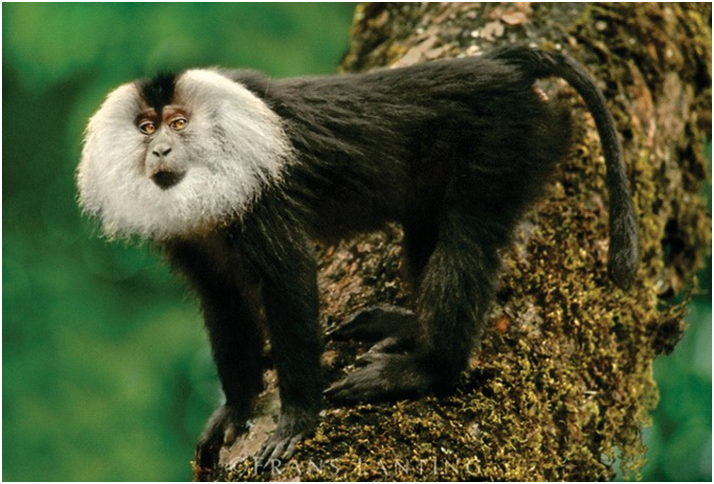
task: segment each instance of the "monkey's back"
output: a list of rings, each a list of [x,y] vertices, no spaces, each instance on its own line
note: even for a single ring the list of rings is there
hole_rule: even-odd
[[[263,100],[285,120],[284,128],[296,149],[297,161],[286,178],[293,197],[308,208],[317,233],[334,233],[378,227],[385,219],[429,224],[438,218],[451,189],[457,184],[470,187],[470,191],[458,190],[459,195],[468,210],[481,214],[485,223],[494,225],[494,235],[507,232],[539,192],[554,164],[565,156],[570,143],[571,125],[569,110],[557,103],[545,102],[533,91],[533,77],[516,66],[488,58],[466,58],[431,62],[400,69],[388,69],[366,74],[320,77],[270,82]]]

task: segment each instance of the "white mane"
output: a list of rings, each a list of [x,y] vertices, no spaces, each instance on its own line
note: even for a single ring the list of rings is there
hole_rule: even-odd
[[[147,137],[138,130],[134,123],[137,115],[145,107],[136,84],[123,85],[111,93],[89,123],[77,175],[80,204],[84,211],[101,219],[104,231],[110,237],[136,235],[160,240],[204,231],[239,217],[267,184],[278,183],[283,167],[291,160],[291,148],[277,115],[245,87],[211,70],[188,70],[178,78],[175,87],[175,99],[189,111],[190,119],[185,131],[182,165],[187,168],[186,176],[176,185],[165,190],[156,185],[143,170],[147,147]]]

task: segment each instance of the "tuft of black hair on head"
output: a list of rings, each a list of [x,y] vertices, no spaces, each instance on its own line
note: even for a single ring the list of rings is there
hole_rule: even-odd
[[[143,98],[148,105],[159,112],[165,106],[171,104],[174,96],[174,91],[177,78],[177,74],[173,72],[161,72],[150,78],[139,81],[138,86]]]

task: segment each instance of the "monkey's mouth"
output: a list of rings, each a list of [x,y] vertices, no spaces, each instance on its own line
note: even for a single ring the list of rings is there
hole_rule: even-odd
[[[186,173],[185,171],[157,170],[151,177],[152,181],[163,190],[169,189],[179,183],[184,177]]]

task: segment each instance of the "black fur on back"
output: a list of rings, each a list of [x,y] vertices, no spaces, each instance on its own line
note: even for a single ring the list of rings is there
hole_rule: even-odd
[[[638,241],[636,217],[625,173],[621,146],[605,98],[584,69],[568,56],[517,46],[504,46],[479,57],[437,61],[399,69],[388,69],[366,74],[269,81],[253,71],[234,72],[232,77],[262,98],[284,119],[286,129],[303,162],[291,176],[296,200],[307,205],[317,233],[376,227],[384,218],[408,222],[411,213],[424,225],[439,219],[445,177],[469,175],[479,192],[473,196],[473,206],[494,230],[494,242],[501,242],[527,205],[536,197],[553,165],[567,153],[572,130],[567,107],[543,102],[532,93],[534,80],[555,75],[568,81],[583,97],[597,124],[607,165],[607,185],[610,196],[610,236],[609,271],[618,285],[627,289],[634,280],[638,263]]]
[[[402,69],[388,69],[372,73],[270,82],[263,99],[283,118],[286,130],[301,160],[286,178],[291,195],[302,205],[308,207],[307,215],[318,236],[377,227],[386,219],[413,225],[437,225],[454,179],[469,179],[472,191],[460,194],[475,217],[478,213],[479,227],[492,244],[507,244],[510,231],[524,210],[540,192],[542,185],[556,162],[564,157],[570,144],[571,126],[569,111],[558,103],[543,103],[532,90],[532,78],[516,66],[484,57],[431,62]]]

